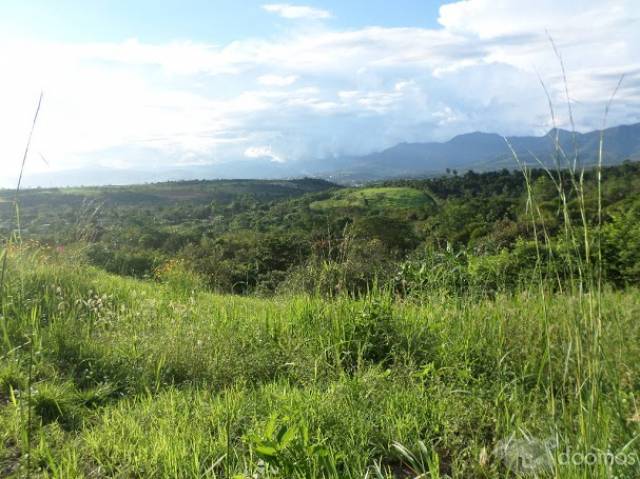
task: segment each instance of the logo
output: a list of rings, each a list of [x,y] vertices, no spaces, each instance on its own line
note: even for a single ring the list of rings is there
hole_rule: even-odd
[[[535,473],[539,473],[553,471],[555,464],[554,451],[557,447],[557,442],[554,438],[543,440],[530,437],[517,438],[513,435],[508,438],[499,441],[493,451],[494,455],[500,459],[504,465],[509,471],[525,475]]]
[[[492,452],[510,472],[523,476],[535,475],[553,472],[560,468],[568,466],[581,467],[605,466],[609,468],[626,468],[640,465],[640,460],[636,452],[627,452],[629,444],[617,452],[594,449],[582,451],[572,450],[569,446],[560,448],[558,442],[554,437],[542,440],[525,435],[521,439],[512,434],[510,437],[499,441]]]

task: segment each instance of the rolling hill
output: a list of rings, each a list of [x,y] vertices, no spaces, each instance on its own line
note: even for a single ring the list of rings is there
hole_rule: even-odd
[[[420,209],[435,205],[434,200],[423,191],[408,187],[370,187],[372,188],[338,190],[328,199],[314,202],[310,204],[310,209],[318,211],[327,211],[343,209],[378,210],[392,212]]]

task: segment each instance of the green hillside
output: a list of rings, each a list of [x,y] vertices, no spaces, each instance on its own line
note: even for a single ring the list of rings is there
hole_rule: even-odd
[[[26,206],[45,204],[52,202],[65,205],[90,199],[118,206],[145,206],[162,204],[167,205],[177,201],[182,203],[205,204],[215,201],[227,203],[247,196],[262,201],[282,200],[338,187],[325,180],[307,178],[295,180],[210,180],[166,182],[141,185],[63,188],[41,188],[26,190],[21,193],[21,202]],[[9,190],[0,190],[0,202],[13,200],[14,193]]]
[[[374,210],[389,211],[420,210],[427,209],[435,205],[433,199],[423,191],[407,187],[370,187],[366,188],[341,190],[335,193],[328,199],[311,203],[310,207],[315,210],[320,211],[329,211],[333,209],[351,209]]]

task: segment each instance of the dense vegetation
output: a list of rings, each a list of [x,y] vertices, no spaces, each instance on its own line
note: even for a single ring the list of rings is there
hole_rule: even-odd
[[[22,195],[17,235],[11,192],[0,194],[6,270],[0,288],[0,476],[74,478],[315,478],[512,477],[519,474],[578,479],[640,476],[637,440],[640,434],[640,294],[640,164],[630,163],[603,170],[600,183],[595,172],[544,171],[472,173],[421,180],[400,180],[347,189],[314,179],[280,182],[194,182],[101,189],[27,190]]]
[[[640,164],[630,162],[603,170],[602,213],[598,214],[596,171],[586,171],[582,184],[566,171],[549,174],[543,170],[532,170],[525,176],[519,171],[456,174],[432,179],[391,181],[364,188],[340,188],[323,180],[178,182],[146,186],[25,191],[21,201],[22,235],[54,247],[81,248],[90,263],[109,272],[143,278],[167,279],[176,268],[191,271],[195,281],[216,292],[269,294],[278,291],[363,293],[375,283],[403,289],[433,287],[494,294],[530,281],[536,264],[545,259],[545,276],[560,284],[571,272],[576,250],[583,251],[584,235],[576,230],[569,237],[566,227],[587,228],[596,224],[600,216],[603,226],[599,240],[603,250],[605,278],[619,287],[640,280],[639,262]],[[5,192],[0,208],[5,236],[13,225],[11,195]],[[440,270],[447,285],[437,279]]]

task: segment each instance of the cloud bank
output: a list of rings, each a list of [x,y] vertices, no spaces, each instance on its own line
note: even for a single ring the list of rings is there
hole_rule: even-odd
[[[554,1],[468,0],[441,6],[438,29],[371,27],[338,31],[327,24],[310,30],[293,27],[273,38],[245,38],[221,46],[186,41],[152,45],[133,39],[124,42],[72,44],[4,40],[0,45],[0,132],[0,156],[9,173],[16,171],[40,88],[45,96],[30,161],[33,171],[93,166],[152,168],[256,159],[279,162],[367,153],[404,141],[444,140],[456,134],[478,130],[511,134],[542,133],[551,127],[547,103],[537,76],[543,79],[556,104],[559,126],[568,126],[562,77],[546,31],[552,35],[566,62],[572,104],[579,129],[600,128],[604,106],[621,74],[627,74],[609,119],[609,124],[640,122],[640,12],[636,0],[561,2]],[[328,19],[331,14],[327,11],[301,6],[270,4],[263,8],[288,19]],[[47,158],[49,165],[38,159],[39,152]]]

